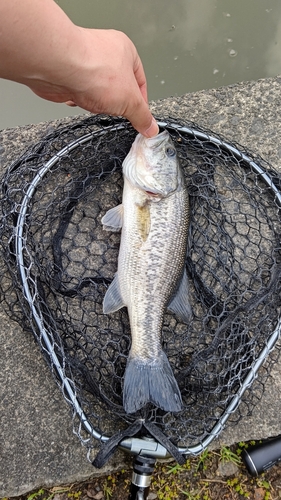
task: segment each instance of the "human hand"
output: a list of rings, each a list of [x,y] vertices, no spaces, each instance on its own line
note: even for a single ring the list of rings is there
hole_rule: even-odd
[[[29,86],[36,94],[45,99],[57,102],[65,102],[70,105],[76,105],[93,113],[104,113],[112,115],[126,117],[137,131],[148,137],[158,134],[158,126],[149,109],[148,104],[146,79],[142,64],[134,45],[124,33],[113,30],[106,30],[86,29],[77,27],[80,33],[81,44],[79,48],[83,47],[83,58],[79,57],[75,62],[76,66],[72,66],[70,74],[63,74],[63,68],[59,75],[55,75],[54,82],[46,81],[33,81]]]
[[[26,85],[41,97],[56,102],[66,102],[80,107],[93,113],[103,113],[126,117],[139,132],[151,138],[158,133],[158,127],[148,107],[146,80],[142,64],[134,45],[124,33],[113,30],[86,29],[76,26],[53,0],[26,0],[22,2],[15,0],[0,0],[0,77],[15,81]]]

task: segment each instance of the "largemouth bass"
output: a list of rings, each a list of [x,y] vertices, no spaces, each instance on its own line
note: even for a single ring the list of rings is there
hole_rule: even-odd
[[[132,340],[125,373],[123,393],[123,405],[126,413],[133,413],[149,402],[166,411],[176,412],[181,410],[182,406],[181,394],[170,365],[161,345],[161,336],[164,314],[167,308],[187,323],[191,312],[188,300],[188,280],[184,265],[186,256],[189,208],[188,195],[183,174],[178,160],[175,148],[167,130],[154,137],[149,139],[139,134],[136,138],[129,153],[123,163],[124,186],[122,204],[109,210],[102,219],[104,229],[118,230],[122,228],[121,240],[118,259],[118,270],[104,297],[103,311],[106,315],[126,306],[128,310]]]

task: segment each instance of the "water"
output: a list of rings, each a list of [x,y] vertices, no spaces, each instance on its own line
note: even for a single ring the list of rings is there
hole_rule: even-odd
[[[57,0],[57,2],[75,23],[85,27],[106,28],[115,28],[123,31],[133,40],[143,61],[148,83],[149,99],[156,99],[179,95],[203,89],[213,88],[237,82],[257,79],[281,74],[281,0],[141,0]],[[79,108],[70,108],[63,104],[57,104],[42,100],[25,87],[16,83],[0,80],[1,109],[0,128],[5,128],[78,114],[83,111]]]

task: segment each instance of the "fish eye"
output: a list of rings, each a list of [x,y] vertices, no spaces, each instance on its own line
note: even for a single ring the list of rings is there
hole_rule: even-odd
[[[166,152],[167,156],[172,157],[176,155],[176,151],[175,149],[171,147],[167,147],[166,150]]]

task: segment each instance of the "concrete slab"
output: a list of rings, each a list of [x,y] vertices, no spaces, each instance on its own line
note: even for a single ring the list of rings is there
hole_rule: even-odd
[[[4,306],[0,303],[0,357],[1,361],[0,380],[0,457],[1,461],[0,474],[0,497],[8,497],[20,495],[42,486],[49,487],[83,480],[95,474],[103,474],[107,471],[127,466],[130,461],[125,454],[119,451],[102,471],[95,471],[86,458],[86,453],[79,441],[72,433],[72,424],[70,411],[52,377],[31,335],[23,331],[19,325],[8,318]],[[281,78],[276,78],[238,84],[213,90],[204,91],[151,103],[152,111],[159,117],[171,116],[193,121],[243,145],[266,159],[276,168],[280,170],[281,145],[280,141],[281,131],[280,111],[281,107]],[[281,407],[281,362],[275,364],[261,400],[251,417],[244,418],[237,426],[229,428],[221,434],[219,441],[228,445],[241,440],[257,439],[281,434],[281,423],[280,419]],[[18,158],[22,152],[60,124],[66,124],[80,118],[71,118],[54,122],[5,130],[0,133],[0,147],[1,175],[13,160]],[[213,447],[219,446],[217,440]]]

